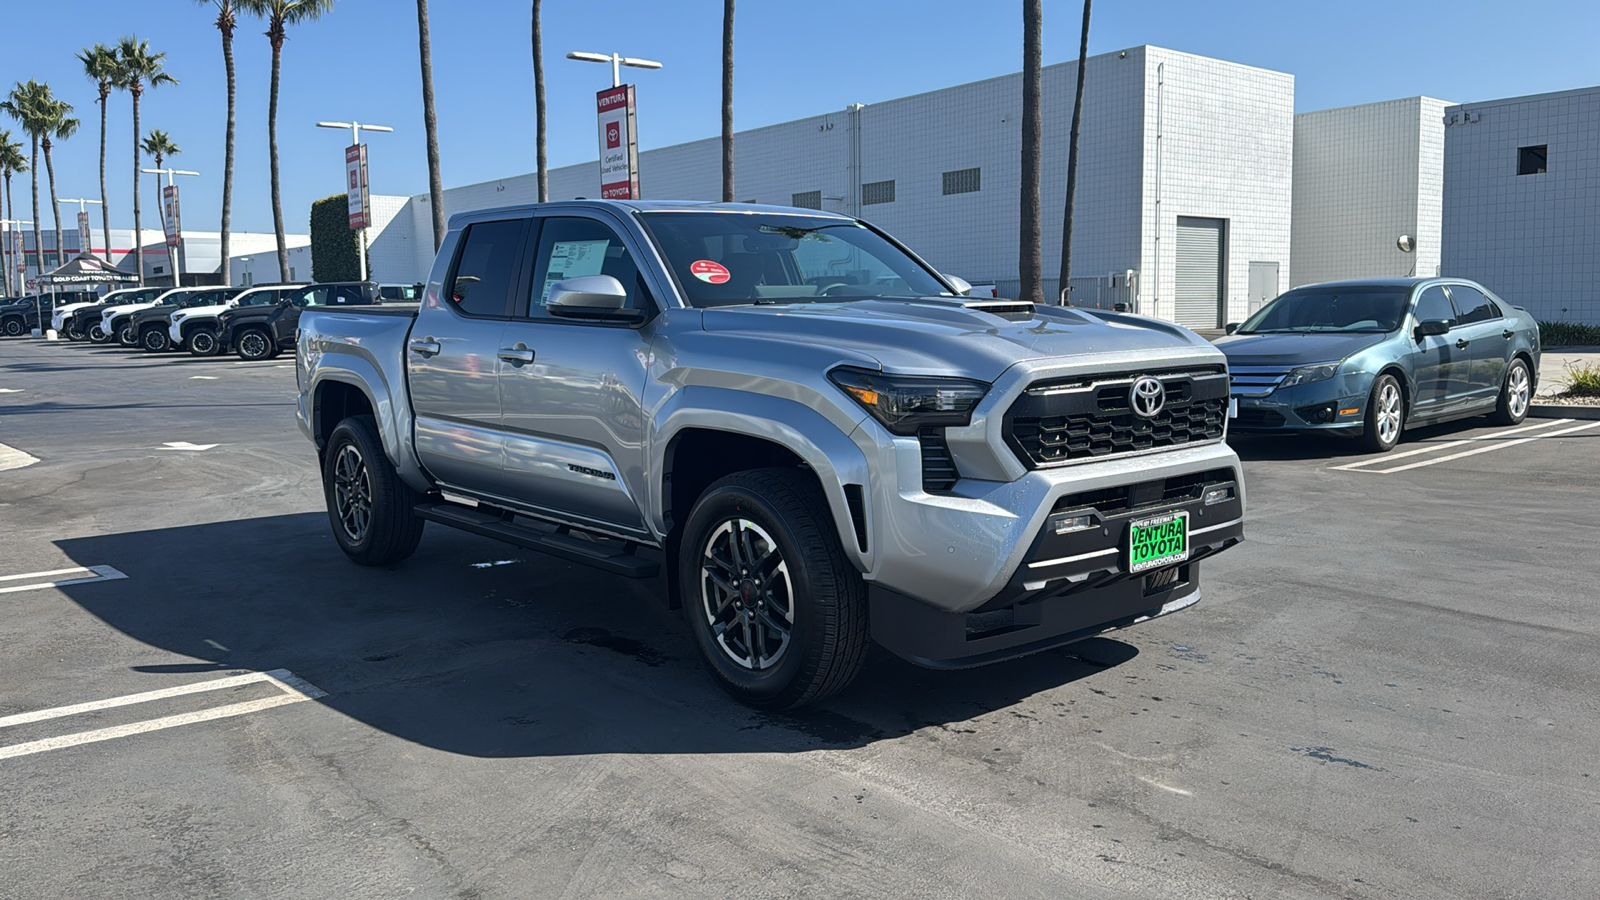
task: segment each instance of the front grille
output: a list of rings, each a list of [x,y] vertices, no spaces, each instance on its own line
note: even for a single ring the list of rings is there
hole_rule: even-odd
[[[919,429],[918,438],[921,449],[922,475],[923,490],[929,493],[945,493],[952,490],[960,476],[946,444],[943,428],[930,428]]]
[[[1241,407],[1236,418],[1236,426],[1243,428],[1271,428],[1282,427],[1285,423],[1285,417],[1276,410],[1268,409]]]
[[[1106,515],[1152,507],[1170,506],[1202,499],[1206,488],[1237,482],[1237,476],[1233,468],[1219,468],[1202,472],[1097,490],[1078,492],[1061,497],[1053,507],[1052,514],[1092,508]]]
[[[1261,397],[1271,394],[1286,377],[1291,369],[1281,366],[1230,366],[1232,393],[1239,396]]]
[[[1228,404],[1228,377],[1220,368],[1149,372],[1162,381],[1166,396],[1164,405],[1154,417],[1146,418],[1133,414],[1128,396],[1132,382],[1147,372],[1094,377],[1090,380],[1041,384],[1029,389],[1012,407],[1007,417],[1007,438],[1022,460],[1036,467],[1222,439]]]

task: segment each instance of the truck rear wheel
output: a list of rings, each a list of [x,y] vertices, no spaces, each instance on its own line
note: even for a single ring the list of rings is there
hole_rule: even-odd
[[[216,334],[213,330],[200,328],[193,331],[187,338],[188,349],[191,355],[199,357],[208,357],[216,355],[220,349],[220,343]]]
[[[380,566],[399,562],[412,554],[420,541],[424,523],[413,511],[420,498],[416,492],[402,481],[385,454],[372,415],[361,415],[344,419],[331,433],[323,459],[323,478],[326,503],[335,539],[348,557],[361,565]]]
[[[104,344],[110,339],[104,328],[103,323],[97,321],[90,326],[87,333],[87,337],[90,342],[97,344]]]
[[[133,326],[131,322],[124,322],[115,326],[116,330],[115,335],[117,342],[120,346],[132,348],[138,346],[138,336],[134,331]]]
[[[772,468],[735,473],[712,484],[692,507],[679,549],[679,575],[684,614],[701,652],[720,685],[740,702],[763,709],[792,709],[823,699],[846,687],[862,667],[869,639],[865,582],[843,553],[826,500],[814,481],[798,470]]]
[[[18,317],[12,317],[4,320],[3,324],[0,324],[0,328],[6,336],[13,337],[20,336],[26,333],[27,328],[22,318]]]

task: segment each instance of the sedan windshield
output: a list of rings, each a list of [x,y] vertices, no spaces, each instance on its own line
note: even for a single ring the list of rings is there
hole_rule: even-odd
[[[691,305],[698,308],[743,304],[837,302],[880,296],[935,296],[951,292],[934,274],[887,239],[856,221],[816,216],[749,213],[678,213],[650,212],[641,215]]]
[[[1280,296],[1246,320],[1237,331],[1241,334],[1316,332],[1388,332],[1397,329],[1405,313],[1410,292],[1409,287],[1389,285],[1361,285],[1357,286],[1310,286],[1292,290]]]

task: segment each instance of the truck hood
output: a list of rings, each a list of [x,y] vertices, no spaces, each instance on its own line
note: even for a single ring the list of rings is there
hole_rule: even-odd
[[[1387,334],[1375,333],[1339,334],[1335,333],[1280,333],[1282,334],[1232,335],[1216,340],[1216,345],[1227,357],[1230,365],[1255,366],[1294,366],[1342,360],[1387,339]]]
[[[1205,340],[1184,328],[1161,320],[1122,314],[1091,314],[1077,309],[1038,305],[1030,311],[1007,315],[964,306],[962,301],[946,298],[877,299],[854,302],[716,307],[704,310],[703,327],[709,332],[748,333],[756,337],[830,346],[874,359],[888,372],[953,374],[991,382],[1012,365],[1025,360],[1092,355],[1130,351],[1169,355],[1174,351],[1192,350],[1199,356],[1215,352]]]

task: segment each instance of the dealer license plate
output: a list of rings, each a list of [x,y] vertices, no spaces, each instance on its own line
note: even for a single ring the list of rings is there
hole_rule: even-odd
[[[1138,573],[1184,561],[1189,558],[1187,512],[1175,511],[1156,516],[1133,520],[1130,524],[1128,543],[1128,573]]]

